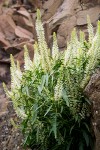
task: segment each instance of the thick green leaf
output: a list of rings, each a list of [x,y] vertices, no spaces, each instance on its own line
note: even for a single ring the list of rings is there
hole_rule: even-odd
[[[69,107],[69,100],[66,92],[64,88],[62,91],[62,96],[65,101],[67,106]]]
[[[38,87],[38,91],[40,95],[42,91],[45,83],[46,81],[46,75],[43,75],[41,81],[41,83]]]
[[[85,130],[82,130],[82,133],[87,146],[89,146],[89,137]]]
[[[84,145],[82,141],[79,143],[79,150],[84,150]]]
[[[47,110],[45,114],[44,113],[44,117],[48,114],[52,107],[52,104]]]
[[[56,140],[57,136],[57,119],[56,115],[55,115],[52,121],[52,129],[51,129],[53,132]]]

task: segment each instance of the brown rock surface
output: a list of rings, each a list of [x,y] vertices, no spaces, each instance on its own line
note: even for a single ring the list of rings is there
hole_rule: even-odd
[[[64,0],[64,1],[55,14],[51,19],[50,21],[50,25],[53,26],[58,25],[56,24],[61,24],[62,21],[67,20],[67,18],[68,18],[74,14],[72,13],[75,13],[74,9],[75,9],[78,4],[78,0],[70,0],[72,1],[68,0]]]
[[[69,18],[63,21],[62,21],[61,25],[60,25],[58,30],[57,33],[61,36],[62,36],[66,39],[66,38],[69,39],[71,32],[76,25],[76,16],[73,16]],[[67,41],[68,40],[66,40],[66,41]]]
[[[91,78],[91,79],[88,85],[86,86],[85,91],[91,101],[92,101],[93,105],[92,114],[93,112],[93,121],[94,129],[96,140],[96,150],[100,150],[100,69],[98,69]]]
[[[93,23],[97,20],[98,16],[98,15],[100,12],[100,6],[95,6],[95,7],[85,10],[78,12],[76,16],[77,18],[77,25],[80,25],[78,26],[83,25],[87,24],[87,15],[89,15],[92,23]],[[94,14],[94,12],[95,12],[95,13]]]
[[[66,39],[62,36],[58,35],[57,37],[58,43],[59,48],[64,48],[66,45]]]
[[[54,1],[51,6],[50,4],[49,7],[46,11],[46,12],[43,16],[43,20],[46,21],[52,17],[56,12],[60,5],[62,4],[63,0],[54,0]]]

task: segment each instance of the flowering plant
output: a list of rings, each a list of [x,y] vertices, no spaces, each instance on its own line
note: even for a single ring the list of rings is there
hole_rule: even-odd
[[[84,89],[88,82],[93,71],[100,63],[100,24],[99,20],[96,34],[94,35],[92,26],[88,17],[88,26],[89,38],[88,43],[85,39],[84,33],[80,31],[80,38],[78,39],[75,28],[71,35],[71,40],[67,43],[67,48],[64,52],[60,52],[57,44],[56,33],[53,34],[53,45],[51,53],[47,45],[45,38],[43,26],[41,20],[40,10],[37,10],[37,14],[36,27],[38,41],[34,45],[34,57],[33,61],[29,58],[28,50],[26,46],[24,46],[24,55],[25,61],[24,70],[25,71],[21,72],[20,67],[18,61],[16,66],[12,54],[11,57],[11,91],[8,91],[5,85],[4,86],[6,93],[12,100],[14,108],[17,114],[22,120],[21,129],[25,136],[24,144],[32,148],[37,148],[40,150],[67,150],[71,150],[92,149],[93,147],[92,137],[90,129],[91,129],[90,118],[90,102],[84,94]]]

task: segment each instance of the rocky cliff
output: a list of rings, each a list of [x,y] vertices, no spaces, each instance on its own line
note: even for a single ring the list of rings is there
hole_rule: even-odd
[[[95,32],[97,22],[98,18],[100,21],[100,0],[50,0],[46,0],[42,1],[42,2],[38,0],[40,3],[40,7],[42,15],[42,18],[44,25],[46,33],[46,38],[49,45],[51,46],[52,42],[52,33],[55,32],[57,33],[58,43],[60,49],[63,50],[66,46],[66,44],[70,37],[70,34],[73,28],[77,28],[77,33],[80,29],[81,30],[85,32],[86,39],[88,37],[87,30],[87,15],[89,15]],[[19,144],[22,136],[19,136],[19,132],[13,131],[13,129],[10,124],[10,119],[12,118],[16,118],[12,109],[11,103],[5,98],[2,87],[2,81],[9,80],[8,75],[9,77],[9,57],[7,54],[6,65],[4,63],[4,67],[1,63],[0,66],[0,116],[1,123],[0,136],[0,149],[4,150],[6,149],[10,150],[14,150],[18,149],[22,150],[22,148]],[[95,134],[96,138],[96,150],[100,150],[100,109],[99,111],[100,105],[100,69],[97,69],[92,76],[90,81],[88,85],[86,86],[85,91],[85,92],[93,104],[92,113],[93,111],[93,117],[92,121]],[[23,60],[23,52],[21,51],[22,52],[17,51],[17,52],[18,54],[14,57],[19,59],[22,64]],[[20,25],[23,21],[21,17],[21,22],[18,22],[18,16],[16,15],[17,16],[13,16],[15,22]],[[32,32],[30,22],[27,22],[26,27],[26,29]],[[0,49],[0,60],[2,60],[2,55],[5,56],[5,52]],[[9,45],[8,42],[2,41],[3,44],[0,47]],[[7,31],[6,33],[5,37],[9,36]],[[35,11],[33,11],[33,15],[36,16]],[[21,43],[17,49],[22,47]],[[19,14],[23,15],[21,10]],[[13,34],[14,40],[16,38],[14,34]],[[10,40],[12,40],[10,44],[14,43],[13,42],[13,39]],[[20,7],[18,6],[17,6],[13,9],[18,8]],[[29,32],[27,32],[27,35],[30,36]],[[14,54],[16,54],[16,49],[15,51],[14,49]],[[34,41],[31,40],[33,45]],[[31,8],[27,10],[30,11]],[[13,26],[13,30],[15,26],[16,25]],[[27,18],[27,12],[25,15],[26,15]],[[22,38],[21,36],[21,40],[23,41]],[[33,7],[37,7],[36,5]],[[25,33],[24,31],[24,35],[25,37]],[[35,37],[35,35],[31,37]],[[0,37],[0,41],[1,43],[1,39]],[[24,42],[26,42],[25,40],[24,38]],[[31,43],[30,41],[27,42]],[[13,33],[11,29],[12,32],[9,33]],[[28,20],[23,20],[26,21]],[[1,22],[0,25],[1,27]]]

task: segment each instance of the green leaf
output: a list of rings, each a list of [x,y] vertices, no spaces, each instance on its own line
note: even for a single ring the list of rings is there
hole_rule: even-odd
[[[60,113],[62,113],[64,108],[65,107],[61,106],[61,110]]]
[[[74,129],[75,125],[73,125],[70,130],[70,134],[71,134],[73,129]]]
[[[44,113],[44,117],[48,114],[52,107],[52,104],[47,110],[45,114]]]
[[[88,124],[84,122],[85,123],[83,123],[87,130],[90,132],[90,130]]]
[[[85,97],[85,101],[90,105],[92,104],[90,100],[86,98]]]
[[[72,143],[73,139],[72,139],[68,142],[67,149],[65,150],[70,150],[70,147]]]
[[[30,135],[29,132],[25,139],[23,144],[25,145],[23,146],[30,145]]]
[[[38,91],[41,96],[41,93],[43,89],[46,79],[46,75],[43,75],[41,81],[41,83],[38,87]]]
[[[49,77],[47,73],[45,76],[46,84],[45,82],[46,86],[48,86],[48,81]]]
[[[37,126],[36,138],[37,142],[39,142],[39,134],[40,132],[39,133],[39,129],[40,131],[39,126]]]
[[[82,141],[79,143],[79,150],[84,150],[84,145]]]
[[[64,88],[62,91],[62,96],[65,101],[67,106],[69,107],[69,100],[66,92]]]
[[[29,97],[29,90],[28,86],[25,87],[26,93]]]
[[[38,108],[38,106],[36,102],[32,107],[32,123],[33,125],[36,120],[37,118],[37,111],[36,111]]]
[[[55,115],[52,121],[52,127],[51,131],[55,132],[54,133],[55,139],[57,138],[57,119],[56,115]]]
[[[82,130],[82,133],[87,146],[89,146],[89,137],[85,130]]]

